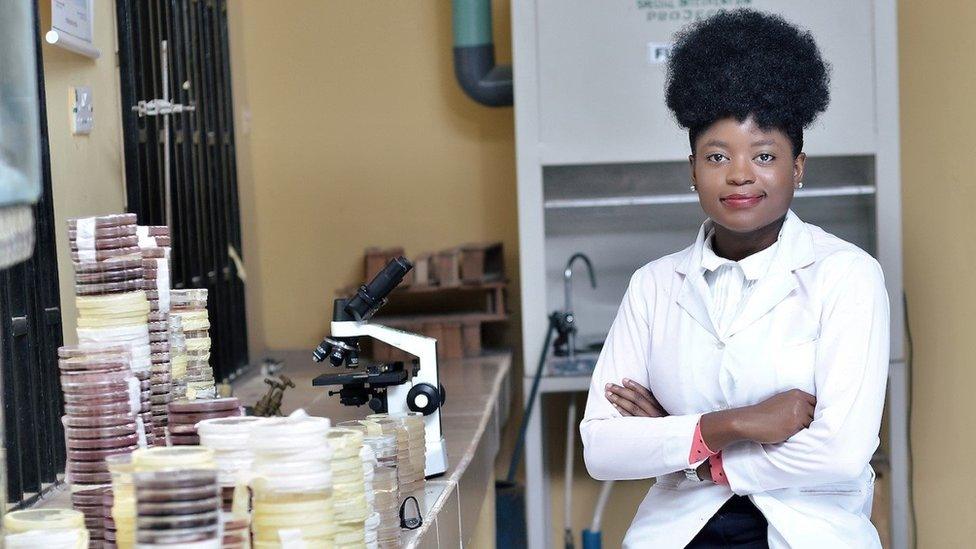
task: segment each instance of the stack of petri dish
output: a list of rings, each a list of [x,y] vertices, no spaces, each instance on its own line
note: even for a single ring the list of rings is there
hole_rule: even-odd
[[[371,420],[353,420],[337,423],[337,427],[357,430],[364,434],[361,456],[363,462],[368,516],[364,525],[366,546],[370,549],[377,547],[399,547],[400,539],[399,516],[399,500],[396,463],[397,457],[396,434],[369,435],[370,426],[375,430],[381,429],[378,422]],[[395,421],[386,419],[393,429],[397,425]]]
[[[212,476],[216,478],[214,454],[211,449],[199,447],[159,447],[139,449],[128,456],[115,456],[110,462],[113,479],[113,492],[114,500],[112,510],[117,546],[121,549],[128,549],[134,547],[151,547],[144,542],[138,541],[137,500],[135,489],[135,478],[137,474],[150,472],[197,470],[210,470]],[[214,496],[219,506],[215,482],[213,486]]]
[[[187,354],[186,342],[182,327],[182,320],[179,316],[169,315],[168,320],[170,352],[171,395],[173,400],[186,398],[186,368],[188,359]]]
[[[65,404],[65,414],[62,418],[67,450],[66,475],[71,487],[72,505],[84,514],[91,539],[99,542],[104,539],[105,528],[101,489],[112,482],[108,461],[112,456],[129,454],[139,447],[146,445],[147,434],[142,427],[142,394],[149,390],[131,373],[129,348],[125,346],[99,345],[63,346],[58,349],[60,378]]]
[[[138,243],[135,214],[119,214],[95,217],[68,219],[69,239],[75,274],[76,305],[78,310],[77,331],[79,343],[124,345],[129,348],[131,371],[141,381],[150,382],[150,347],[148,327],[149,303],[144,289],[145,283],[141,252]],[[150,403],[150,393],[147,389],[144,400],[147,409],[142,416],[147,443],[151,445],[154,441]]]
[[[373,512],[366,521],[364,525],[365,535],[365,543],[366,549],[378,549],[380,546],[378,541],[379,531],[379,527],[381,523],[380,515],[376,512]],[[395,547],[399,547],[399,543]]]
[[[67,509],[30,509],[10,512],[3,517],[3,528],[5,534],[2,540],[8,549],[83,549],[89,547],[89,534],[85,526],[85,517],[81,512]]]
[[[148,317],[147,303],[142,291],[108,296],[79,296],[76,300],[79,309],[78,328],[78,338],[82,347],[95,348],[108,345],[125,347],[129,354],[129,366],[133,375],[141,382],[145,382],[145,389],[140,396],[141,400],[140,426],[145,429],[147,445],[156,443],[152,424],[150,382],[148,332],[148,325],[146,321]],[[136,311],[136,319],[129,313]]]
[[[401,500],[416,490],[418,473],[411,458],[410,449],[410,440],[411,434],[402,418],[393,417],[388,414],[370,414],[364,421],[367,425],[369,434],[393,434],[396,438],[396,448],[397,456],[396,461],[398,490]],[[423,473],[422,469],[419,474],[422,479]]]
[[[385,435],[368,435],[364,437],[364,446],[371,449],[375,465],[372,476],[373,514],[371,519],[375,525],[377,547],[386,548],[390,547],[395,548],[400,546],[399,506],[400,502],[397,481],[397,473],[396,466],[397,454],[396,437],[394,433]],[[371,522],[367,520],[367,542],[369,539],[369,529]]]
[[[170,444],[174,446],[195,445],[200,444],[200,438],[197,431],[197,423],[210,419],[234,417],[243,415],[239,399],[232,397],[227,398],[194,400],[178,400],[168,403],[168,427]]]
[[[251,523],[253,545],[256,549],[284,547],[287,540],[301,541],[308,547],[332,547],[335,535],[334,514],[332,500],[331,449],[326,438],[330,425],[329,419],[308,416],[298,410],[289,417],[263,419],[252,426],[250,443],[255,455],[252,470],[253,509]]]
[[[149,336],[151,351],[151,400],[155,434],[157,439],[163,440],[167,418],[166,404],[172,399],[171,355],[169,333],[170,288],[170,270],[169,266],[170,246],[169,228],[165,226],[137,226],[138,245],[142,255],[142,264],[145,281],[144,289],[150,304],[149,323]]]
[[[410,492],[418,492],[423,490],[425,483],[426,451],[425,428],[424,414],[417,412],[405,412],[391,415],[393,418],[402,422],[407,431],[408,439],[408,452],[410,463],[410,467],[413,473],[407,485],[400,489]]]
[[[121,259],[120,260],[85,263],[75,263],[75,283],[76,295],[82,296],[89,295],[101,295],[137,291],[143,289],[145,272],[139,259]]]
[[[130,549],[135,547],[135,499],[132,475],[134,468],[131,454],[122,454],[107,458],[108,465],[112,478],[111,504],[110,513],[112,532],[108,534],[109,524],[106,519],[106,541],[114,542],[115,546],[121,549]],[[108,501],[104,498],[103,505]]]
[[[221,544],[221,549],[248,549],[250,546],[250,532],[249,528],[250,524],[249,518],[245,516],[239,516],[226,512],[221,512],[221,519],[223,527],[223,532]]]
[[[150,399],[155,439],[162,444],[165,440],[168,417],[167,404],[173,400],[169,334],[168,325],[168,313],[157,312],[150,312],[150,336],[152,353],[151,358],[152,362],[150,374],[151,390]]]
[[[218,472],[218,481],[221,487],[223,510],[228,512],[232,510],[234,490],[237,483],[250,471],[255,456],[250,446],[250,435],[252,427],[263,418],[251,416],[208,419],[199,422],[196,426],[200,445],[214,449]]]
[[[197,398],[214,398],[216,394],[213,371],[209,364],[211,341],[209,334],[210,323],[207,308],[208,291],[204,289],[171,290],[170,296],[171,315],[180,316],[182,323],[182,327],[186,342],[187,355],[186,376],[186,398],[193,400]]]
[[[112,514],[112,508],[114,504],[114,495],[112,487],[105,487],[99,490],[102,496],[102,506],[104,525],[104,534],[103,549],[115,549],[117,546],[116,542],[117,538],[117,532]]]
[[[368,549],[375,549],[377,546],[377,530],[379,523],[379,515],[375,510],[374,476],[377,465],[375,454],[371,446],[366,444],[364,439],[363,445],[360,450],[360,455],[363,468],[364,480],[364,485],[366,500],[366,519],[364,522],[364,541]]]
[[[211,469],[216,470],[216,463],[214,459],[214,453],[213,449],[197,446],[184,446],[182,447],[157,447],[140,449],[132,453],[132,461],[135,472],[157,471],[171,469]]]
[[[212,469],[191,469],[166,470],[134,473],[136,513],[136,542],[139,547],[153,547],[168,546],[186,548],[219,549],[221,545],[220,502],[216,471]]]
[[[336,525],[334,544],[335,549],[350,549],[363,547],[365,536],[365,522],[370,514],[367,503],[363,458],[360,454],[363,447],[363,431],[356,429],[337,427],[328,432],[326,437],[332,450],[332,473],[334,518]]]
[[[129,213],[93,217],[68,219],[69,238],[72,260],[76,263],[90,263],[123,259],[139,259],[138,238],[136,234],[136,215]]]

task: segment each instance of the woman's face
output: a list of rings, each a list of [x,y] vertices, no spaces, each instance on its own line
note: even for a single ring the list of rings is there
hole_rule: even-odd
[[[748,233],[764,227],[781,219],[790,207],[796,186],[802,181],[805,159],[805,153],[793,158],[791,141],[783,131],[777,129],[763,130],[749,117],[743,123],[731,118],[718,120],[698,136],[693,154],[689,158],[694,181],[702,208],[713,221],[733,232]]]

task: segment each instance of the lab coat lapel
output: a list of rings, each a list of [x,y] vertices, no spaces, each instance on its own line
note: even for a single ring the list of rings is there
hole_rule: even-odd
[[[803,222],[790,210],[785,221],[779,244],[772,258],[766,275],[757,281],[755,289],[742,310],[733,322],[726,337],[730,337],[760,319],[793,292],[799,285],[798,280],[793,271],[812,262],[814,257],[812,238]]]
[[[677,303],[706,330],[717,338],[717,331],[712,320],[710,293],[707,284],[701,274],[694,271],[686,275],[677,299]]]
[[[726,337],[730,337],[753,323],[770,311],[799,286],[796,277],[789,269],[781,272],[771,272],[757,282],[755,289],[742,310],[732,323]]]
[[[687,252],[683,260],[678,264],[676,269],[684,278],[676,300],[677,304],[681,307],[706,330],[717,338],[716,324],[713,320],[710,291],[702,273],[701,264],[702,250],[705,236],[710,228],[711,220],[707,220],[701,226],[695,243]]]

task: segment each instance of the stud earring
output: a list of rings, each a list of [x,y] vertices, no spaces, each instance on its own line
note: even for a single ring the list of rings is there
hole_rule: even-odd
[[[690,190],[693,192],[695,192],[697,189],[696,185],[692,184],[690,187]]]
[[[803,187],[803,183],[801,180],[798,184],[797,188],[800,189],[804,188]]]

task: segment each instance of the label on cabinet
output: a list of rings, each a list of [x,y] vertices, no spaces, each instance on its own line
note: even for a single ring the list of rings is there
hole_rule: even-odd
[[[655,65],[665,64],[670,56],[671,50],[674,44],[670,43],[648,42],[647,45],[647,58],[648,64]]]

